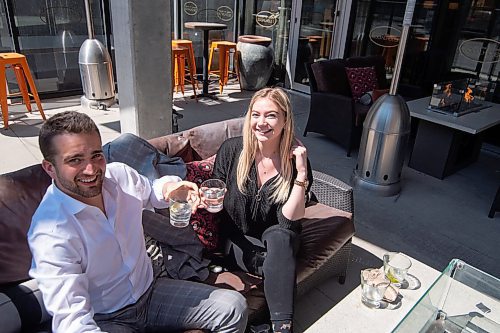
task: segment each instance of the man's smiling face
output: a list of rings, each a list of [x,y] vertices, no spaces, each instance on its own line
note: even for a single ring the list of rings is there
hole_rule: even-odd
[[[42,162],[42,166],[55,182],[56,186],[62,191],[72,197],[82,202],[89,204],[93,198],[100,196],[102,191],[102,185],[106,168],[106,162],[102,150],[102,145],[100,137],[98,133],[92,133],[88,134],[83,133],[79,134],[63,134],[55,136],[52,140],[52,144],[56,152],[52,162],[45,160]]]

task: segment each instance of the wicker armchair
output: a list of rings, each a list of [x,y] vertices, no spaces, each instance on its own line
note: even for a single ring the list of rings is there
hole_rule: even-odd
[[[366,57],[355,57],[347,59],[333,59],[306,64],[306,68],[309,78],[311,93],[309,118],[304,133],[305,137],[309,131],[319,133],[327,136],[346,149],[347,156],[350,156],[351,150],[359,145],[363,127],[363,122],[370,107],[354,101],[345,68],[374,67],[376,74],[379,89],[385,89],[389,87],[385,75],[384,58],[380,56],[368,56]]]

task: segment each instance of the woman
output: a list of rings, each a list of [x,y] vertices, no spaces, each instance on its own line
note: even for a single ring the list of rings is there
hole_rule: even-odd
[[[224,200],[224,208],[221,213],[222,225],[221,230],[234,246],[234,253],[243,252],[239,265],[247,271],[264,277],[264,290],[269,309],[274,332],[288,333],[292,332],[293,302],[295,287],[295,256],[298,246],[299,220],[304,217],[306,200],[312,177],[311,169],[308,162],[306,149],[294,136],[294,125],[289,98],[283,90],[278,88],[264,88],[254,94],[247,112],[243,129],[243,137],[231,138],[224,142],[217,154],[213,177],[226,181],[227,191]],[[257,238],[263,246],[254,245],[247,236]]]

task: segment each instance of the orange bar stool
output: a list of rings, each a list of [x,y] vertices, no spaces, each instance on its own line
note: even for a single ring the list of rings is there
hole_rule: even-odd
[[[192,74],[193,75],[195,79],[196,86],[198,89],[198,83],[197,79],[196,66],[195,58],[193,49],[193,45],[191,40],[179,39],[175,39],[177,40],[172,40],[172,47],[183,47],[188,49],[189,56],[188,57],[188,66],[190,66]]]
[[[44,121],[46,119],[38,93],[25,56],[17,53],[0,53],[0,103],[4,125],[4,129],[8,129],[8,104],[7,100],[9,97],[13,97],[21,95],[28,111],[30,114],[32,110],[31,105],[31,98],[33,98],[37,105],[38,109]],[[5,73],[6,68],[13,68],[20,91],[19,93],[11,94],[7,93],[7,86]],[[31,93],[29,93],[26,84],[27,80]]]
[[[173,84],[173,88],[177,93],[180,89],[184,96],[185,71],[185,66],[186,64],[185,59],[189,57],[189,52],[187,48],[181,47],[172,47],[172,62]],[[194,78],[192,74],[192,69],[188,61],[188,68],[190,76],[190,80],[192,85],[195,99],[197,99],[195,84]]]
[[[241,85],[239,76],[239,72],[237,67],[238,61],[238,54],[236,48],[236,43],[231,42],[227,41],[214,41],[211,45],[210,52],[208,68],[209,74],[214,74],[219,76],[220,93],[222,94],[224,85],[227,85],[229,74],[235,74],[237,78],[240,85],[240,91],[241,89]],[[219,52],[219,66],[218,70],[213,70],[211,69],[213,54],[217,48]],[[229,71],[230,56],[231,50],[234,54],[233,63],[233,71]]]

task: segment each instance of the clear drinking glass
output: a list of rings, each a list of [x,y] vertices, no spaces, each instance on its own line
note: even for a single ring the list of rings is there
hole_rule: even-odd
[[[207,211],[214,213],[221,211],[223,207],[223,202],[226,189],[226,185],[223,180],[215,179],[210,179],[203,182],[200,187],[204,198],[204,200],[207,205]]]
[[[379,308],[382,300],[386,291],[390,284],[390,282],[380,270],[375,268],[371,269],[366,269],[361,271],[362,302],[362,303],[371,308]]]
[[[388,252],[383,255],[384,272],[388,279],[396,286],[401,287],[401,285],[405,280],[407,276],[408,271],[411,266],[411,260],[405,255],[401,253],[397,252]]]
[[[192,211],[192,204],[185,199],[171,198],[169,199],[170,205],[169,209],[170,213],[170,222],[173,226],[181,228],[189,225],[189,223]]]

